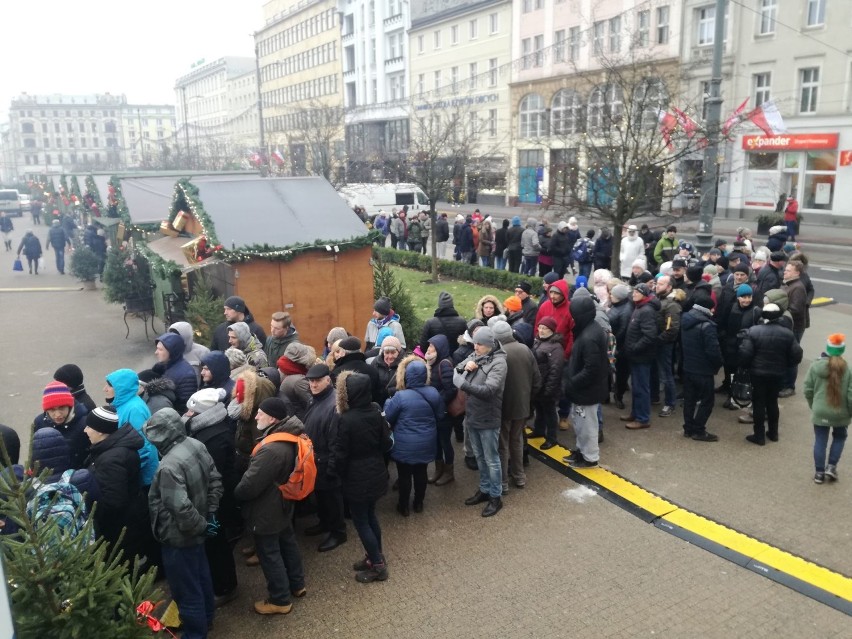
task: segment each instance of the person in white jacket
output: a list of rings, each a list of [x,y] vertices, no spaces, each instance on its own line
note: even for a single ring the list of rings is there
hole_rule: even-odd
[[[620,251],[619,272],[622,279],[629,279],[631,275],[631,267],[635,260],[640,257],[644,257],[644,243],[642,239],[638,234],[638,230],[636,226],[631,224],[627,228],[627,235],[622,237],[620,245]]]

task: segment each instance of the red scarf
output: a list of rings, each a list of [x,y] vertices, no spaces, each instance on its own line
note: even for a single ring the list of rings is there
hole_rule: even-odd
[[[307,371],[307,367],[304,366],[293,361],[282,355],[277,362],[277,366],[280,372],[284,375],[302,374],[303,376]]]

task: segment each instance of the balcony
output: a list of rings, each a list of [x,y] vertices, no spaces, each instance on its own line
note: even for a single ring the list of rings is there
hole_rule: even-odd
[[[402,24],[403,20],[403,16],[402,13],[399,13],[388,17],[384,19],[383,23],[385,27],[396,26],[394,25]]]
[[[348,33],[342,34],[341,39],[341,40],[343,44],[347,44],[353,42],[354,42],[354,32],[350,32]]]
[[[403,56],[396,56],[398,57],[390,58],[385,60],[385,73],[391,72],[400,71],[404,70],[404,60]]]
[[[355,77],[355,70],[356,69],[352,68],[351,69],[343,71],[343,76],[344,80],[348,80],[356,78]]]

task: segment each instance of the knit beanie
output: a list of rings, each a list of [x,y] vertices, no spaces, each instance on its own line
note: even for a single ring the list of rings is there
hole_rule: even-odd
[[[284,355],[290,360],[299,364],[307,369],[316,362],[316,352],[313,347],[307,345],[300,342],[292,342],[285,348]],[[360,341],[359,348],[360,350]]]
[[[473,336],[473,340],[474,344],[486,345],[492,347],[494,346],[494,337],[492,332],[490,328],[484,326],[477,331]]]
[[[555,272],[551,271],[544,276],[544,284],[550,285],[562,278]]]
[[[382,316],[384,317],[388,316],[391,312],[392,308],[391,300],[386,297],[381,297],[374,303],[374,310]]]
[[[146,369],[137,373],[140,385],[144,385],[161,377],[162,376],[152,369]]]
[[[198,391],[191,396],[187,402],[187,409],[197,414],[201,413],[213,407],[219,402],[224,400],[225,394],[224,389],[216,388],[206,388]]]
[[[522,302],[517,296],[513,295],[505,299],[503,303],[503,307],[508,311],[513,312],[519,312],[522,308]]]
[[[697,264],[688,267],[686,271],[686,278],[691,282],[696,283],[700,281],[703,274],[703,270],[701,266]]]
[[[331,329],[325,341],[329,344],[333,344],[339,340],[345,339],[348,335],[347,331],[341,327],[336,327]]]
[[[351,336],[340,341],[339,346],[342,350],[349,351],[353,352],[361,350],[361,342],[357,337]]]
[[[53,379],[66,385],[71,389],[77,388],[83,385],[83,374],[79,366],[72,364],[67,364],[58,368],[53,375]]]
[[[840,333],[836,333],[828,336],[826,348],[826,354],[830,356],[843,356],[845,349],[845,335]]]
[[[588,283],[588,278],[583,275],[579,275],[575,280],[575,288],[583,288],[587,287]]]
[[[247,360],[246,354],[242,350],[232,347],[225,350],[224,353],[229,362],[231,370],[232,370],[246,364]]]
[[[736,288],[736,297],[750,296],[754,295],[752,287],[748,284],[745,283]]]
[[[115,408],[111,406],[101,406],[96,408],[88,413],[86,419],[86,423],[87,427],[100,433],[108,435],[117,431],[119,427],[119,419]]]
[[[45,411],[54,408],[67,406],[68,407],[74,407],[74,399],[68,386],[60,382],[55,381],[48,384],[43,391],[42,408]]]
[[[392,335],[384,339],[382,343],[382,348],[394,348],[400,352],[403,350],[402,345],[399,339]]]
[[[286,403],[281,399],[277,397],[270,397],[262,401],[257,409],[277,420],[281,420],[286,419],[289,415]]]
[[[778,319],[783,315],[783,311],[778,305],[773,303],[768,303],[770,304],[765,304],[762,310],[761,315],[762,318],[768,320],[774,320]]]
[[[445,291],[441,291],[438,296],[438,308],[452,308],[454,304],[453,298],[451,294]]]
[[[635,286],[634,291],[638,292],[644,297],[649,297],[651,293],[650,288],[646,284],[642,283]]]
[[[491,329],[492,335],[496,339],[502,344],[508,343],[514,341],[512,334],[512,328],[506,321],[497,321]],[[478,344],[476,337],[475,335],[474,341]]]
[[[643,258],[638,258],[633,261],[632,265],[632,268],[639,267],[644,270],[647,268],[647,263],[645,259]]]
[[[520,216],[517,216],[517,215],[512,217],[512,226],[516,226],[517,227],[521,226],[521,220]]]
[[[245,301],[241,297],[237,296],[231,296],[226,299],[224,303],[224,307],[230,308],[235,311],[242,313],[246,313],[247,307]]]
[[[624,300],[629,296],[630,292],[630,288],[625,284],[618,284],[614,286],[611,292],[611,297],[615,300]]]
[[[557,327],[557,323],[555,319],[551,316],[547,316],[538,321],[538,326],[543,325],[550,329],[551,331],[556,332]]]
[[[515,286],[516,290],[518,288],[522,290],[528,294],[532,292],[532,287],[530,283],[526,281],[520,281],[522,282],[518,282]]]

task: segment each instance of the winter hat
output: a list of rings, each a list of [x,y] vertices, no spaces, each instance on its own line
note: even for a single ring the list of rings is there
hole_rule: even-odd
[[[632,224],[627,227],[627,231],[630,232],[636,232],[637,230],[637,229],[636,225]]]
[[[788,255],[783,251],[773,251],[769,257],[770,261],[776,262],[777,261],[786,261]]]
[[[575,288],[583,288],[587,287],[588,283],[588,278],[583,275],[579,275],[575,280]]]
[[[567,222],[563,220],[559,222],[557,226],[557,230],[559,231],[563,230],[569,226]]]
[[[486,327],[483,327],[476,331],[476,332],[472,339],[475,344],[485,345],[493,347],[494,345],[494,337],[492,332],[490,328]]]
[[[477,328],[485,326],[485,323],[479,319],[475,318],[468,321],[467,326],[467,333],[472,334]]]
[[[762,318],[770,321],[779,319],[783,315],[783,311],[778,305],[773,303],[769,303],[764,306],[762,310],[761,316]]]
[[[495,323],[501,321],[507,321],[507,318],[505,314],[498,314],[488,319],[486,326],[492,329]]]
[[[653,275],[652,277],[651,273],[646,270],[638,276],[638,279],[639,283],[645,283],[649,282],[653,280]]]
[[[281,399],[277,397],[271,397],[263,400],[259,405],[258,410],[262,411],[267,415],[277,420],[281,420],[286,419],[289,415],[288,409],[286,403]]]
[[[137,375],[139,380],[139,384],[143,385],[155,380],[161,377],[157,372],[151,369],[146,369],[141,371]]]
[[[281,373],[277,367],[268,366],[260,368],[257,372],[258,376],[268,379],[278,390],[281,385]],[[278,360],[280,361],[284,356]]]
[[[720,256],[716,261],[716,266],[721,266],[723,270],[727,270],[729,266],[729,261],[727,257],[725,256]]]
[[[515,215],[517,216],[513,216],[512,221],[512,226],[521,226],[521,220],[520,216]]]
[[[412,354],[421,359],[425,360],[425,354],[422,350],[419,345],[417,345],[412,352]]]
[[[630,288],[625,284],[618,284],[611,290],[611,297],[615,300],[623,300],[627,298],[630,292]]]
[[[681,241],[678,248],[683,249],[689,251],[689,253],[693,253],[694,252],[694,248],[692,244],[688,242],[682,241]]]
[[[786,227],[782,225],[775,225],[777,226],[772,226],[769,230],[769,236],[781,233],[782,232],[786,231]]]
[[[742,263],[740,263],[733,268],[732,271],[734,273],[740,272],[748,274],[750,269],[749,268],[746,264]]]
[[[753,257],[753,261],[760,261],[764,262],[768,261],[768,255],[765,250],[761,249],[761,250],[756,251]]]
[[[345,339],[348,335],[347,331],[341,327],[334,327],[328,334],[326,340],[327,343],[332,344],[339,340]]]
[[[310,368],[306,374],[306,379],[311,380],[317,380],[330,375],[330,371],[327,365],[323,364],[316,364]]]
[[[224,400],[226,394],[224,389],[218,388],[205,388],[194,393],[187,402],[187,410],[197,414],[202,413],[207,410],[214,407],[218,403]]]
[[[739,260],[740,262],[747,263],[747,258],[744,254],[740,252],[734,251],[728,255],[729,263],[730,261]]]
[[[709,263],[703,267],[703,274],[708,275],[714,276],[718,274],[715,264]]]
[[[60,382],[55,381],[48,384],[43,391],[42,408],[45,411],[54,408],[67,406],[68,407],[74,407],[74,399],[68,386]]]
[[[530,283],[526,281],[520,281],[522,282],[518,282],[515,286],[516,289],[519,288],[528,294],[531,292],[532,288]]]
[[[294,362],[303,366],[307,369],[316,362],[316,353],[313,347],[304,344],[300,342],[291,342],[286,348],[283,355]],[[360,349],[360,341],[357,348]]]
[[[54,380],[65,384],[71,389],[77,388],[83,385],[83,374],[79,366],[72,364],[67,364],[58,368],[53,375]]]
[[[5,447],[10,462],[14,465],[19,464],[20,450],[20,439],[16,431],[10,427],[0,423],[0,437]],[[0,459],[0,462],[5,463],[5,459]],[[43,430],[54,430],[52,429],[40,429]]]
[[[348,351],[361,351],[361,341],[356,337],[352,336],[344,339],[340,341],[339,346],[342,349]]]
[[[491,330],[492,334],[502,345],[514,341],[512,334],[512,328],[506,321],[496,321]]]
[[[383,341],[382,346],[384,348],[395,348],[400,352],[403,350],[402,345],[399,339],[393,335],[388,337]]]
[[[503,306],[506,310],[514,313],[520,311],[522,308],[522,303],[520,299],[516,296],[512,295],[505,299],[503,303]]]
[[[453,308],[454,304],[453,298],[451,294],[445,291],[441,291],[438,296],[438,308]]]
[[[224,301],[224,306],[238,312],[242,313],[246,313],[247,309],[246,304],[242,297],[236,296],[230,296]]]
[[[538,326],[543,325],[550,329],[551,331],[556,332],[557,327],[557,323],[555,319],[551,316],[547,316],[538,321]]]
[[[457,214],[456,218],[455,219],[456,222],[462,223],[465,221],[465,217],[461,214]]]
[[[635,292],[639,292],[643,297],[649,297],[651,293],[649,287],[643,283],[635,285],[634,290]]]
[[[529,217],[526,223],[527,227],[534,228],[538,223],[537,219],[533,217]]]
[[[115,408],[111,406],[101,406],[96,408],[88,413],[86,419],[86,426],[100,433],[108,435],[117,431],[119,427],[119,419]]]
[[[389,326],[384,326],[378,331],[376,339],[375,346],[379,347],[387,337],[393,335],[393,331]]]
[[[391,300],[384,296],[377,299],[374,305],[374,310],[378,313],[383,316],[387,316],[391,313],[392,307]]]
[[[544,284],[550,285],[562,278],[555,272],[551,271],[544,276]]]
[[[714,247],[708,251],[708,255],[715,256],[720,256],[722,255],[722,251],[718,248]]]
[[[714,247],[718,249],[719,248],[727,245],[727,240],[720,238],[715,241],[714,246]]]
[[[753,290],[751,286],[745,283],[736,288],[736,297],[750,296],[754,295],[753,294]]]
[[[634,267],[639,267],[643,270],[645,270],[647,266],[647,261],[643,258],[638,258],[633,261],[633,262],[631,266]]]
[[[687,265],[685,260],[681,257],[677,257],[672,260],[671,267],[674,268],[686,268]]]
[[[843,356],[845,349],[845,335],[840,333],[828,335],[826,349],[826,354],[830,356]]]
[[[245,353],[239,349],[231,347],[225,350],[224,353],[228,360],[232,370],[246,364],[247,362],[247,358]]]
[[[703,270],[700,265],[696,264],[688,267],[686,271],[686,276],[689,281],[697,283],[699,281],[700,281],[703,274]]]
[[[694,306],[699,306],[712,311],[715,305],[710,294],[703,290],[697,290],[693,296],[692,301]]]

